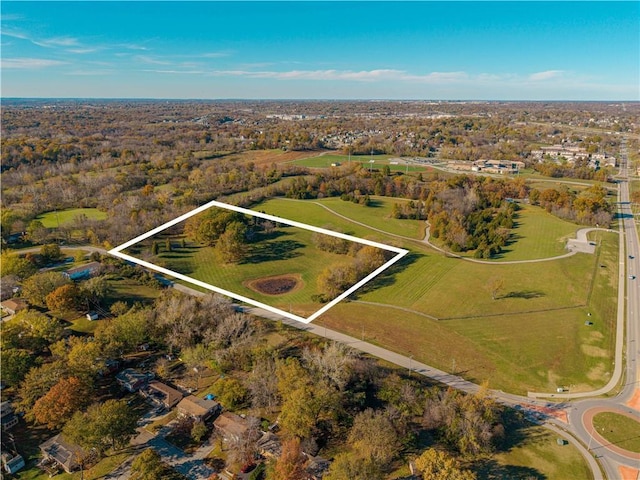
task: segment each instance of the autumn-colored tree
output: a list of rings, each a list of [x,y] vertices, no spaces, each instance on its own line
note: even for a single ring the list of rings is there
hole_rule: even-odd
[[[455,458],[443,451],[431,448],[424,451],[415,461],[415,465],[420,472],[424,480],[442,479],[453,480],[475,480],[476,476],[472,471],[461,468],[459,463]]]
[[[227,263],[238,263],[243,259],[247,251],[246,238],[247,226],[240,222],[234,221],[229,224],[224,232],[219,237],[215,246],[215,250],[222,262]]]
[[[200,443],[207,434],[208,430],[204,422],[200,421],[196,421],[193,425],[190,431],[190,436],[195,442]]]
[[[36,422],[42,424],[51,429],[60,427],[77,411],[87,404],[89,390],[84,382],[76,377],[61,378],[49,391],[49,392],[35,402],[32,410],[32,414]]]
[[[95,449],[102,452],[109,448],[116,450],[125,447],[136,431],[137,421],[137,415],[127,404],[125,400],[108,400],[103,403],[92,404],[85,413],[76,412],[63,428],[63,434],[73,442],[87,449]]]
[[[11,386],[17,386],[19,382],[23,380],[25,376],[32,366],[34,366],[39,359],[33,355],[28,350],[16,348],[6,348],[2,347],[2,380]]]
[[[151,448],[147,448],[134,459],[131,465],[131,480],[155,480],[163,477],[166,466],[162,461],[161,456],[156,451]]]
[[[45,227],[41,221],[37,220],[32,220],[29,224],[27,228],[27,234],[30,240],[34,243],[42,243],[46,240],[49,235],[49,229]]]
[[[387,466],[398,452],[401,445],[399,437],[394,425],[387,413],[383,411],[375,411],[370,408],[356,415],[353,426],[349,434],[348,442],[360,457],[370,459],[383,469]]]
[[[40,255],[44,264],[47,264],[61,260],[63,256],[59,245],[54,243],[43,245],[40,249]]]
[[[96,276],[81,283],[79,288],[81,301],[85,303],[89,302],[93,304],[97,304],[103,301],[109,294],[111,290],[111,286],[105,276]]]
[[[32,350],[41,350],[51,343],[59,339],[62,335],[64,328],[60,321],[36,310],[29,309],[18,312],[14,318],[12,327],[19,332],[19,344],[24,348]]]
[[[78,288],[75,284],[67,284],[59,287],[47,295],[45,301],[48,309],[54,311],[63,312],[73,310],[79,306],[80,292]]]
[[[149,320],[149,311],[132,309],[121,314],[115,318],[101,323],[96,330],[95,334],[95,338],[103,347],[109,351],[118,352],[116,351],[130,352],[134,351],[139,345],[149,340],[153,334]],[[126,308],[126,303],[120,307],[120,312]]]
[[[104,366],[104,362],[101,358],[102,354],[102,349],[99,343],[90,338],[71,336],[50,346],[51,353],[60,360],[64,362],[70,372],[74,375],[86,380],[92,379]]]
[[[327,473],[323,478],[325,480],[382,480],[385,476],[383,471],[370,459],[362,458],[352,452],[346,452],[336,455]]]
[[[61,378],[67,374],[67,368],[61,361],[47,362],[38,367],[31,368],[20,384],[18,390],[18,402],[14,403],[16,410],[25,413],[28,420],[33,420],[31,413],[32,408],[36,401],[47,393]]]
[[[21,279],[26,279],[37,272],[37,267],[27,259],[23,258],[16,254],[11,253],[7,250],[0,255],[0,276],[4,277],[14,275]]]
[[[234,378],[227,377],[217,381],[214,385],[214,392],[222,404],[229,408],[233,409],[245,403],[248,393],[248,391],[240,381]]]
[[[59,272],[50,271],[31,276],[23,282],[22,294],[31,304],[42,307],[46,307],[46,296],[59,287],[70,283],[72,282]]]
[[[294,438],[283,441],[282,448],[282,452],[275,463],[272,476],[273,480],[305,480],[308,476],[305,469],[306,459],[302,452],[299,439]]]
[[[353,265],[345,264],[340,264],[336,265],[332,265],[324,269],[317,278],[318,289],[322,294],[326,300],[330,300],[336,297],[345,291],[355,283],[357,278],[356,276],[357,272]]]

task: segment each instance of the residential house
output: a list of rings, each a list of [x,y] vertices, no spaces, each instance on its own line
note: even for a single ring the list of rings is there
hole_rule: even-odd
[[[78,280],[90,278],[96,275],[101,271],[102,265],[98,262],[90,262],[90,263],[76,267],[70,269],[63,273],[66,277],[72,280]]]
[[[10,299],[16,295],[20,290],[20,279],[15,275],[4,275],[0,280],[0,301],[4,301]]]
[[[183,394],[179,391],[167,385],[157,381],[150,381],[148,385],[140,390],[141,394],[150,400],[150,401],[158,406],[161,406],[167,409],[170,409],[177,405],[183,397]]]
[[[12,404],[8,401],[4,401],[0,403],[0,422],[2,427],[2,431],[7,431],[19,423],[19,419],[17,415],[13,411]]]
[[[117,382],[124,388],[130,392],[134,393],[147,385],[150,380],[154,378],[153,373],[142,373],[132,369],[125,369],[117,374],[116,377]]]
[[[178,411],[180,415],[187,416],[192,418],[197,421],[206,421],[207,419],[221,411],[221,406],[217,401],[200,398],[193,395],[189,395],[180,401],[177,406]]]
[[[223,412],[214,422],[214,427],[221,433],[224,440],[228,442],[236,442],[240,440],[247,431],[249,427],[249,425],[246,419],[230,412]]]
[[[323,458],[319,456],[313,456],[305,454],[308,460],[306,471],[309,476],[308,479],[311,480],[318,480],[322,479],[325,474],[328,470],[331,464],[328,460]]]
[[[21,455],[3,451],[1,455],[1,459],[3,467],[7,473],[11,474],[15,473],[21,469],[24,468],[25,464],[23,457]]]
[[[257,442],[256,446],[258,451],[263,457],[268,458],[275,459],[279,458],[282,453],[282,445],[279,437],[271,432],[265,432],[262,436]]]
[[[52,461],[69,473],[79,469],[81,460],[86,456],[86,452],[79,446],[67,441],[63,438],[62,434],[58,434],[45,442],[39,446],[45,461]]]
[[[1,308],[5,311],[10,315],[14,315],[16,313],[20,311],[28,308],[28,304],[20,298],[11,298],[0,303]]]

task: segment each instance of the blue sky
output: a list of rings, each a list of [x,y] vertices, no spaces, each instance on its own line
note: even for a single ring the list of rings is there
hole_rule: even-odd
[[[413,99],[640,100],[640,2],[274,2],[17,2],[4,0],[1,13],[2,97],[211,98]]]

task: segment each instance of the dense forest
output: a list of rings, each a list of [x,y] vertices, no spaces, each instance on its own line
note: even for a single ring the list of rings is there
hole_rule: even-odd
[[[2,105],[2,234],[7,238],[11,233],[30,230],[37,237],[47,234],[38,224],[29,225],[38,214],[65,208],[96,207],[109,214],[105,221],[79,217],[74,224],[61,227],[57,233],[70,241],[72,232],[84,231],[82,240],[98,244],[117,244],[212,199],[239,192],[249,192],[243,201],[248,205],[264,196],[285,195],[298,198],[341,195],[366,201],[366,195],[382,195],[424,200],[436,189],[431,182],[446,181],[446,175],[434,171],[428,175],[393,175],[364,168],[358,163],[329,172],[312,170],[292,163],[252,162],[237,155],[248,149],[306,150],[312,155],[331,148],[341,153],[383,153],[421,156],[428,159],[481,158],[526,159],[535,145],[582,140],[572,129],[598,127],[590,120],[600,108],[606,112],[607,105],[589,104],[590,109],[580,113],[564,104],[527,104],[518,108],[508,103],[484,104],[444,103],[353,103],[325,102],[293,103],[249,102],[54,102],[37,101]],[[614,153],[620,141],[612,130],[633,130],[633,111],[626,117],[608,117],[612,134],[584,135],[584,143]],[[305,119],[289,120],[280,117],[291,111],[305,112]],[[483,241],[464,246],[462,242],[451,242],[463,250]],[[521,199],[527,194],[520,186],[518,195],[506,195]],[[568,122],[569,126],[556,126],[551,120]],[[576,219],[589,218],[582,215],[572,215]]]

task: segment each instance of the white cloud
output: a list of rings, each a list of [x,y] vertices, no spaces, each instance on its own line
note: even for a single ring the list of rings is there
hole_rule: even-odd
[[[432,72],[428,74],[420,75],[411,74],[403,70],[389,69],[379,69],[355,71],[329,69],[325,70],[306,70],[272,71],[233,70],[211,71],[210,76],[236,76],[252,78],[268,78],[282,80],[302,80],[331,81],[335,80],[368,82],[381,81],[406,81],[436,84],[440,83],[463,82],[470,80],[469,74],[465,72]]]
[[[122,44],[114,45],[114,47],[118,48],[125,48],[131,50],[137,50],[146,51],[150,49],[148,47],[136,44],[132,44],[128,43],[129,44]]]
[[[20,32],[5,29],[4,27],[0,32],[0,35],[24,40],[28,40],[31,41],[31,40],[27,35]]]
[[[230,53],[226,52],[210,52],[199,55],[199,56],[203,58],[219,58],[226,57],[230,56]]]
[[[423,75],[404,75],[401,79],[421,82],[426,83],[432,83],[436,84],[441,83],[461,82],[469,80],[469,75],[465,72],[458,71],[456,72],[433,72]]]
[[[37,69],[58,66],[68,64],[66,62],[48,59],[30,58],[3,58],[1,61],[2,68],[11,69]]]
[[[107,69],[98,69],[94,70],[76,70],[66,73],[66,75],[79,76],[96,76],[109,75],[115,73],[115,70]]]
[[[148,56],[138,55],[134,57],[134,60],[142,63],[156,65],[171,65],[171,62],[165,60],[161,60],[157,58],[152,57]]]
[[[0,20],[3,21],[11,21],[20,20],[24,19],[24,16],[19,14],[3,14],[1,15],[0,16]]]
[[[93,53],[99,50],[98,48],[77,48],[75,49],[67,49],[66,51],[70,53],[77,54],[84,54]]]
[[[141,71],[159,74],[179,74],[196,75],[200,75],[205,74],[208,72],[200,70],[187,70],[157,69],[146,69]]]
[[[71,37],[56,37],[37,41],[32,40],[32,42],[42,46],[49,47],[49,48],[54,47],[74,47],[79,46],[78,39]]]
[[[543,81],[552,79],[557,78],[562,76],[564,72],[561,70],[549,70],[545,71],[539,72],[529,75],[528,79],[532,81]]]

